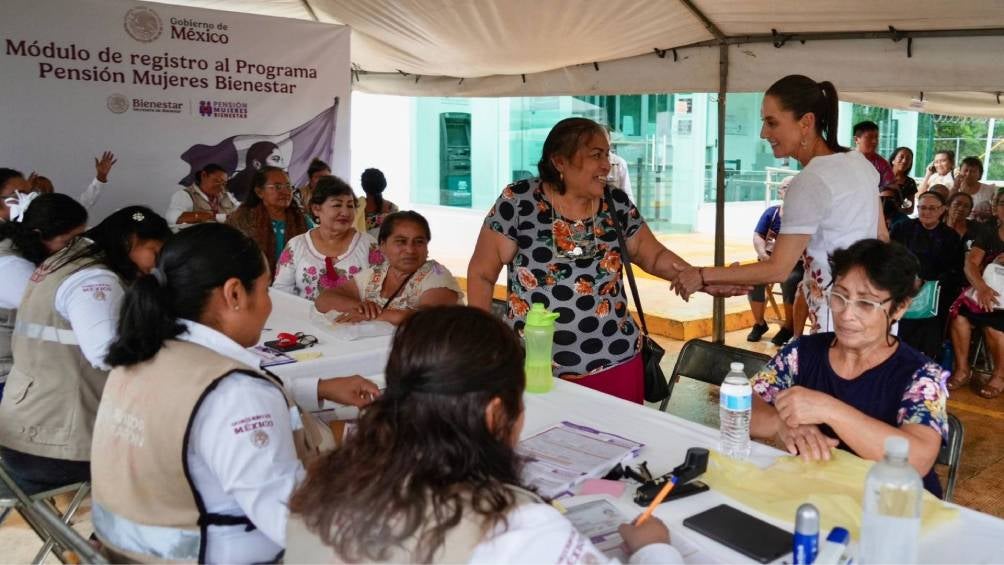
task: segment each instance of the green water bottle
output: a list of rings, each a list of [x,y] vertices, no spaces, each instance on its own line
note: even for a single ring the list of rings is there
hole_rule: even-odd
[[[553,387],[552,356],[552,349],[555,324],[558,314],[550,312],[541,303],[534,303],[527,315],[524,329],[526,390],[532,393],[546,393]]]

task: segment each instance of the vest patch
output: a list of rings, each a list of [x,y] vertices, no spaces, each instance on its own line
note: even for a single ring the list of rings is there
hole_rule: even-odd
[[[265,428],[270,428],[274,426],[271,414],[266,413],[244,418],[232,423],[233,433],[237,435]]]

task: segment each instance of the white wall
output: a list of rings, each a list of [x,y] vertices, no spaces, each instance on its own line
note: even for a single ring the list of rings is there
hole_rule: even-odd
[[[397,204],[403,209],[409,208],[412,173],[411,163],[413,116],[412,107],[414,103],[412,98],[384,95],[376,95],[353,91],[352,95],[351,166],[350,178],[346,179],[359,196],[363,195],[360,183],[360,174],[367,168],[377,168],[384,172],[388,185],[384,194],[385,198]]]

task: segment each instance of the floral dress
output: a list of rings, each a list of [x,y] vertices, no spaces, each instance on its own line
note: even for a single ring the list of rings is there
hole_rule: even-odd
[[[358,288],[361,300],[374,302],[383,308],[415,310],[419,307],[422,295],[426,291],[438,288],[444,288],[454,291],[458,297],[457,304],[463,304],[464,294],[451,273],[446,267],[433,260],[428,260],[410,277],[401,291],[396,295],[391,303],[387,305],[387,298],[381,296],[382,287],[386,278],[388,265],[384,263],[364,270],[357,275],[354,281]]]
[[[751,381],[754,393],[772,405],[780,392],[794,386],[800,386],[831,395],[868,416],[895,427],[911,424],[927,426],[934,430],[944,439],[948,433],[947,406],[948,393],[942,368],[912,347],[901,342],[892,356],[880,364],[853,378],[847,379],[836,374],[829,363],[829,349],[835,338],[834,333],[826,332],[798,338],[786,345]],[[925,487],[940,496],[941,488],[933,469],[924,480]],[[831,437],[838,437],[828,426],[822,425],[820,431]],[[842,441],[839,447],[851,451]]]
[[[517,252],[509,268],[509,285],[507,321],[520,333],[531,303],[541,303],[549,310],[558,314],[553,350],[555,376],[576,376],[596,372],[631,359],[637,354],[639,331],[628,312],[622,276],[621,250],[617,238],[613,216],[603,200],[595,217],[581,221],[568,220],[557,213],[544,191],[538,178],[519,181],[506,187],[483,222],[488,228],[505,236],[517,244]],[[629,240],[644,224],[638,211],[623,190],[611,188],[617,219]]]
[[[290,240],[279,257],[275,278],[272,287],[314,301],[322,290],[336,287],[349,280],[363,269],[381,264],[385,261],[375,239],[368,234],[356,232],[345,253],[337,257],[327,257],[315,248],[311,237],[312,230]]]

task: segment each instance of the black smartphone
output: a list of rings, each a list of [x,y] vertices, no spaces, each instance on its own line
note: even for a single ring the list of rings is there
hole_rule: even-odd
[[[674,487],[663,501],[663,503],[674,500],[683,498],[709,490],[708,485],[700,481],[695,480]],[[637,490],[634,499],[635,503],[644,507],[648,506],[657,495],[664,485],[665,481],[659,481],[650,483],[640,486]]]
[[[687,518],[683,521],[683,525],[700,533],[728,547],[761,563],[769,563],[791,552],[793,544],[793,534],[727,505],[723,504]]]
[[[279,339],[263,342],[263,345],[278,352],[283,353],[304,349],[306,346],[299,343],[295,343],[288,345],[282,345]]]

